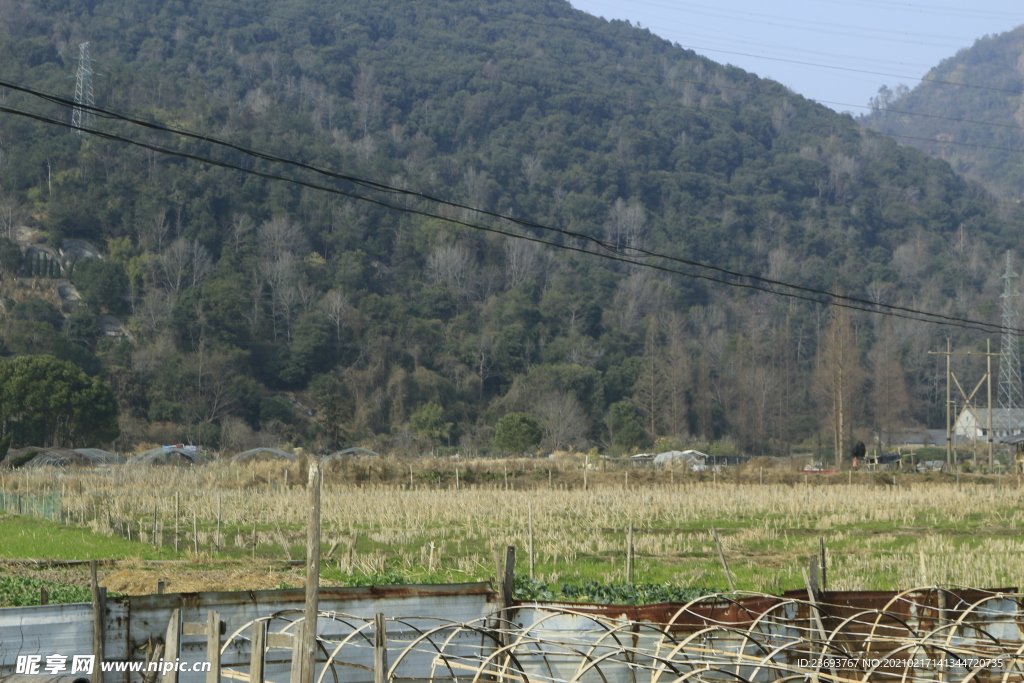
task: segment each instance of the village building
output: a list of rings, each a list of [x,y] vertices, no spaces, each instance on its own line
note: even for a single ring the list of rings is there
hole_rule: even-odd
[[[958,416],[953,429],[954,434],[972,441],[988,441],[989,409],[971,406],[967,406]],[[993,408],[991,418],[991,426],[994,440],[997,440],[1018,434],[1024,433],[1024,409],[1015,409]]]

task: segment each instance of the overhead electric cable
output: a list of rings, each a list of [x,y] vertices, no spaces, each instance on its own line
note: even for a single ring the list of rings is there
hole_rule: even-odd
[[[736,272],[651,252],[653,256],[720,273],[736,278],[789,288],[796,292],[779,291],[771,287],[699,273],[684,271],[626,257],[610,251],[598,251],[558,243],[417,209],[399,206],[374,198],[289,177],[246,168],[198,154],[176,150],[96,129],[84,129],[84,131],[105,139],[123,142],[162,153],[239,171],[268,179],[288,182],[312,189],[337,194],[405,213],[438,219],[474,229],[539,243],[566,250],[598,256],[605,259],[739,288],[764,292],[823,305],[830,305],[924,322],[947,325],[986,332],[1001,331],[1024,336],[1024,330],[1004,330],[1000,325],[860,299]],[[606,243],[586,235],[538,224],[531,224],[488,212],[478,212],[502,220],[533,226],[607,248]],[[67,128],[72,125],[65,121],[3,105],[0,111]],[[473,208],[408,191],[384,186],[388,191],[423,197],[446,206],[477,211]],[[288,160],[281,162],[320,172],[320,169]],[[360,179],[362,185],[369,187],[382,184]],[[214,142],[199,134],[190,134],[192,138]],[[327,173],[344,181],[348,177]],[[186,135],[174,130],[163,128],[167,132]],[[145,124],[152,128],[156,124]]]
[[[759,282],[776,287],[783,287],[808,294],[829,296],[833,301],[841,301],[871,310],[883,309],[933,317],[940,321],[960,321],[983,326],[1000,327],[991,323],[960,318],[838,294],[737,271],[644,249],[610,242],[582,233],[515,218],[429,195],[418,191],[400,188],[352,175],[339,173],[309,164],[252,149],[211,136],[139,119],[100,107],[90,106],[88,110],[109,119],[115,119],[150,129],[173,134],[221,146],[253,157],[310,171],[333,179],[346,181],[371,190],[410,196],[458,209],[470,211],[503,221],[508,221],[526,228],[551,232],[589,243],[611,254],[628,253],[635,258],[659,258],[691,267],[708,270],[731,277]],[[0,85],[21,92],[64,106],[74,106],[74,103],[62,97],[0,79]],[[123,141],[141,144],[129,138],[117,138]],[[162,148],[151,148],[166,153],[175,153]],[[203,158],[210,163],[226,164]],[[629,263],[641,263],[628,258]],[[366,199],[360,195],[345,194]],[[398,208],[388,204],[388,208]]]

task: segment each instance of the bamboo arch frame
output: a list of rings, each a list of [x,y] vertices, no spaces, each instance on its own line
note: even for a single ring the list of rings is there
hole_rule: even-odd
[[[958,683],[1012,683],[1024,677],[1024,594],[1006,591],[971,591],[955,586],[929,586],[883,596],[876,607],[826,603],[758,593],[721,593],[692,600],[663,615],[664,623],[627,616],[630,609],[591,608],[539,603],[513,607],[513,615],[535,614],[523,621],[502,611],[464,622],[438,617],[386,617],[386,622],[400,626],[403,635],[389,644],[394,657],[384,676],[388,682],[413,673],[419,680],[458,683],[497,681],[521,683],[690,683],[791,683],[797,681],[840,683],[933,683],[952,671]],[[348,683],[359,668],[364,678],[366,650],[374,644],[373,618],[323,611],[318,616],[345,626],[343,634],[316,637],[322,659],[315,683],[329,682],[328,669],[335,683]],[[281,633],[292,633],[303,619],[296,609],[253,619],[234,630],[223,644],[222,654],[258,622],[285,621]],[[928,615],[935,594],[952,603],[935,617]],[[358,650],[363,663],[345,656]],[[952,610],[957,618],[943,618]]]

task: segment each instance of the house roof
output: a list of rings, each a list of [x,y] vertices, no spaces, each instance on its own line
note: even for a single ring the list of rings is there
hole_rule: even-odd
[[[992,408],[992,425],[993,429],[1024,429],[1024,409]],[[970,412],[980,425],[987,425],[989,417],[989,409],[971,406],[967,406],[958,418],[958,421],[962,420],[965,414]]]
[[[946,439],[946,434],[945,429],[927,429],[928,438],[928,442],[933,445],[938,446],[945,447]],[[951,434],[953,445],[967,445],[971,442],[966,436],[953,433]]]

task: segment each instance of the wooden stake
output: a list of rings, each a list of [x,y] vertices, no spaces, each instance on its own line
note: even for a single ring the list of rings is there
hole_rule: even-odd
[[[49,593],[46,587],[40,587],[40,606],[48,605]]]
[[[459,470],[457,466],[455,469],[455,488],[457,492],[459,489]]]
[[[308,511],[306,561],[306,582],[304,624],[302,632],[302,663],[300,683],[313,683],[317,648],[316,634],[317,628],[321,530],[321,504],[322,472],[317,462],[313,460],[310,465],[308,479]]]
[[[627,532],[626,555],[626,583],[631,585],[633,583],[634,561],[633,523],[634,522],[630,521]]]
[[[735,585],[727,564],[723,546],[716,529],[713,525],[711,529],[717,548],[720,560],[721,563],[731,591],[735,591]]]
[[[175,552],[180,552],[179,537],[179,524],[180,514],[179,510],[180,500],[180,495],[177,491],[175,494],[174,515],[175,520],[174,523],[174,536]]]
[[[97,683],[103,683],[103,675],[101,664],[104,660],[105,614],[105,607],[104,603],[105,589],[101,589],[98,583],[97,563],[94,559],[90,564],[90,569],[93,621],[93,644],[94,668],[93,680]]]
[[[256,519],[253,523],[252,538],[252,559],[254,562],[256,558],[257,542],[258,544],[257,528]]]
[[[198,557],[198,544],[197,521],[197,516],[196,511],[197,510],[193,509],[193,518],[192,522],[193,530],[194,552]]]
[[[221,646],[220,635],[220,624],[219,613],[214,610],[209,610],[207,614],[207,627],[206,631],[207,643],[207,652],[206,659],[212,665],[206,675],[206,683],[219,683],[221,670],[221,661],[220,650]]]
[[[528,505],[529,548],[529,575],[531,579],[535,579],[535,566],[534,543],[534,527],[533,520],[532,501]]]
[[[180,641],[182,633],[181,609],[174,609],[171,614],[165,636],[165,643],[164,656],[166,661],[175,660],[176,662],[180,655]],[[174,667],[162,674],[162,683],[177,683],[178,679],[178,673]]]
[[[221,523],[222,515],[221,516],[222,508],[222,498],[221,494],[218,494],[217,499],[217,520],[216,535],[214,541],[215,550],[219,553],[220,549]]]
[[[585,456],[584,479],[584,483],[583,487],[585,491],[588,490],[588,482],[589,460],[589,455]]]
[[[292,558],[288,542],[276,518],[275,519],[275,524],[276,528],[279,538],[279,540],[283,547],[287,558],[290,564]]]
[[[266,643],[268,622],[264,620],[253,622],[252,627],[250,662],[249,679],[249,683],[264,683],[265,679],[265,661]]]
[[[501,602],[503,610],[503,619],[510,619],[510,615],[509,611],[513,605],[514,599],[514,575],[516,560],[516,547],[510,544],[506,549],[503,573],[501,584]]]
[[[823,537],[819,537],[819,557],[820,579],[821,590],[827,590],[827,564],[826,549]]]
[[[376,613],[374,617],[374,683],[388,683],[388,669],[387,646],[386,621],[383,613]]]

